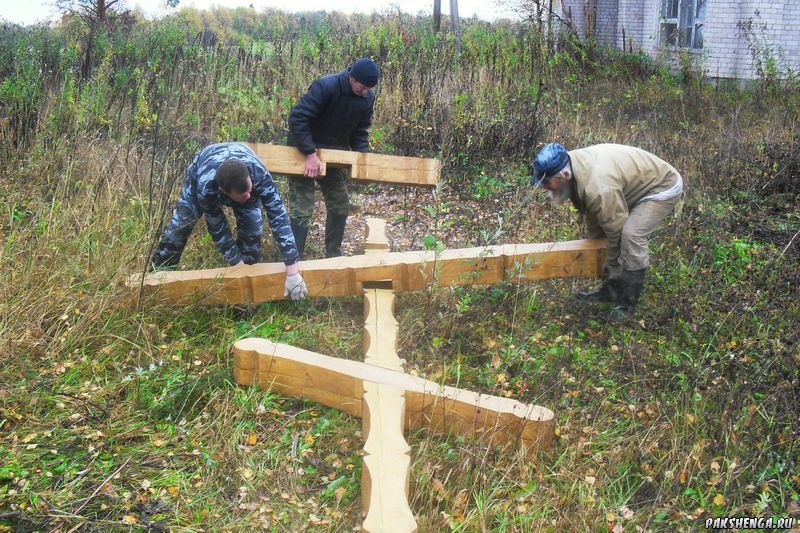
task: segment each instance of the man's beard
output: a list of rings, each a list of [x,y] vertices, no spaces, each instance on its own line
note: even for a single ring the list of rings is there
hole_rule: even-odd
[[[546,192],[548,199],[552,204],[559,205],[566,203],[570,198],[570,193],[568,188],[564,187],[565,188],[560,188],[556,191],[548,190]]]

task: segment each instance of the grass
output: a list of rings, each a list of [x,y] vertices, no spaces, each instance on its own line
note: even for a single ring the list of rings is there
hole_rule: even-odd
[[[654,266],[637,321],[621,324],[606,323],[601,312],[578,306],[568,293],[585,283],[576,281],[437,290],[429,294],[404,294],[398,304],[402,353],[411,371],[466,388],[546,405],[557,413],[557,445],[533,462],[507,449],[492,449],[459,437],[437,438],[421,430],[408,436],[413,452],[410,501],[422,531],[507,531],[635,528],[672,530],[696,527],[705,516],[786,514],[798,497],[796,419],[791,403],[795,379],[793,302],[778,308],[771,296],[793,278],[778,247],[741,238],[720,239],[715,229],[716,214],[708,212],[702,228],[692,233],[687,217],[655,240]],[[361,312],[357,298],[262,305],[249,320],[238,319],[227,307],[171,309],[148,302],[138,311],[119,286],[131,251],[116,244],[95,247],[101,262],[79,251],[90,235],[127,230],[144,242],[148,231],[143,221],[132,230],[124,215],[136,201],[107,196],[103,208],[76,234],[74,213],[90,203],[45,212],[46,231],[38,239],[32,221],[20,240],[28,253],[14,262],[15,285],[5,285],[5,304],[19,311],[4,317],[5,332],[15,331],[3,370],[2,421],[4,462],[0,471],[0,512],[21,512],[3,527],[23,530],[169,528],[173,531],[224,530],[343,530],[360,524],[360,422],[335,410],[232,384],[230,346],[239,337],[258,335],[354,360],[360,358]],[[566,216],[556,230],[574,234],[570,213],[546,213]],[[45,268],[42,258],[63,268]],[[190,246],[209,248],[197,238]],[[537,240],[535,228],[524,240]],[[710,243],[697,251],[691,243]]]
[[[459,387],[547,406],[557,414],[556,445],[533,459],[460,437],[417,431],[407,435],[412,451],[409,499],[421,531],[696,530],[708,516],[798,516],[800,494],[798,334],[798,245],[789,245],[798,228],[796,174],[797,88],[746,91],[683,83],[661,70],[628,73],[626,63],[597,61],[592,68],[570,64],[569,48],[549,58],[569,73],[569,84],[543,70],[549,86],[540,99],[543,118],[518,96],[529,88],[501,83],[523,52],[505,53],[500,45],[491,70],[484,58],[468,56],[458,71],[416,39],[411,21],[391,18],[374,26],[390,35],[406,35],[422,65],[419,72],[386,64],[387,78],[396,82],[379,97],[375,125],[377,146],[415,153],[441,146],[447,180],[434,197],[397,190],[388,210],[379,186],[356,191],[411,249],[571,239],[581,235],[576,211],[551,207],[526,185],[525,160],[535,141],[513,134],[535,122],[549,136],[570,146],[609,141],[636,144],[664,156],[685,175],[688,194],[686,205],[651,242],[653,262],[635,321],[610,323],[603,308],[578,305],[571,294],[592,281],[578,280],[434,290],[398,296],[399,347],[408,371]],[[89,81],[81,94],[50,94],[41,107],[42,124],[23,143],[2,148],[0,318],[0,531],[343,531],[360,527],[361,421],[319,405],[233,384],[230,348],[237,339],[257,335],[337,357],[362,359],[362,308],[359,298],[269,303],[244,318],[227,306],[172,308],[130,296],[121,281],[139,271],[169,209],[191,145],[239,123],[276,130],[307,74],[291,69],[288,93],[267,98],[237,84],[246,71],[225,50],[228,90],[200,83],[184,104],[202,133],[188,131],[155,89],[133,101],[114,99],[100,106],[104,128],[69,123],[69,98],[100,98]],[[199,226],[181,262],[184,269],[220,266],[220,256]],[[130,124],[161,107],[174,144],[150,142],[159,132]],[[204,68],[176,63],[174,90]],[[227,103],[191,108],[208,90]],[[393,39],[386,59],[412,54]],[[470,94],[471,80],[490,80]],[[403,114],[414,120],[405,128],[396,126]],[[304,59],[313,71],[329,65]],[[414,117],[431,101],[431,114]],[[216,53],[196,57],[214,64]]]

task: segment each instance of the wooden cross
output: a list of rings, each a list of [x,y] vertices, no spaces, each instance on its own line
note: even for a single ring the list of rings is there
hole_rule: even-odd
[[[390,253],[383,220],[370,219],[365,255],[302,262],[300,269],[311,296],[364,295],[365,323],[365,362],[344,360],[261,339],[244,339],[234,343],[234,378],[240,385],[257,386],[316,401],[360,417],[365,438],[362,483],[363,528],[367,531],[416,531],[417,525],[408,503],[410,452],[403,430],[421,428],[484,440],[487,444],[512,443],[529,454],[551,445],[554,431],[554,412],[544,407],[446,386],[404,372],[396,347],[398,325],[393,314],[394,291],[418,290],[434,285],[445,286],[570,277],[599,277],[605,256],[606,242],[602,240],[494,246],[456,250]],[[206,270],[156,273],[129,277],[127,285],[177,305],[192,303],[252,304],[283,298],[284,264],[260,264]],[[438,161],[320,149],[320,157],[326,164],[351,167],[351,179],[432,186],[438,178]],[[301,175],[305,164],[296,148],[250,144],[273,172]]]
[[[300,269],[312,297],[364,294],[366,362],[344,360],[261,339],[243,339],[234,344],[235,363],[234,376],[238,384],[268,388],[288,395],[307,398],[361,417],[365,439],[362,478],[362,501],[365,531],[415,531],[417,526],[407,500],[410,459],[404,429],[425,428],[439,433],[463,435],[490,443],[513,443],[528,454],[551,445],[554,431],[554,412],[544,407],[450,387],[404,373],[396,351],[397,323],[393,314],[394,292],[449,286],[572,277],[599,277],[606,253],[606,240],[585,240],[554,243],[489,246],[479,248],[391,253],[384,231],[384,221],[371,220],[365,255],[302,262]],[[285,269],[282,263],[261,264],[194,271],[156,273],[128,278],[127,284],[175,305],[198,304],[250,304],[282,299]]]
[[[393,313],[394,297],[391,279],[363,284],[365,324],[364,341],[365,362],[345,360],[262,339],[250,338],[236,342],[233,349],[235,358],[234,379],[241,385],[255,385],[296,397],[307,398],[362,418],[362,427],[365,440],[361,487],[364,531],[416,531],[417,525],[408,503],[410,449],[404,437],[404,429],[424,428],[440,433],[462,435],[483,440],[489,444],[512,443],[529,454],[551,445],[554,431],[554,416],[552,411],[544,407],[441,385],[422,378],[403,373],[402,362],[396,351],[398,325]],[[365,256],[378,256],[387,253],[389,246],[384,231],[385,223],[378,219],[368,219],[369,234]]]

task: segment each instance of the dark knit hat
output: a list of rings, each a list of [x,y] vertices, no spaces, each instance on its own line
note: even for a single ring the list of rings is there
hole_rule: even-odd
[[[371,59],[367,57],[362,57],[353,63],[349,73],[354,79],[363,85],[370,88],[374,87],[377,85],[379,77],[379,69],[376,63]]]

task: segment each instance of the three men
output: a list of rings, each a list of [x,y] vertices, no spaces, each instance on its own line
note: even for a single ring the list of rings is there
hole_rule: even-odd
[[[211,144],[199,152],[187,168],[183,190],[160,243],[153,254],[152,265],[156,268],[172,268],[177,265],[190,235],[200,216],[204,217],[213,240],[228,265],[253,264],[261,260],[263,224],[261,206],[266,211],[269,224],[286,266],[286,278],[284,295],[296,300],[306,297],[309,292],[299,272],[299,254],[283,202],[270,174],[257,156],[250,148],[238,143]],[[237,225],[237,240],[233,239],[222,205],[232,207]]]
[[[533,163],[531,184],[543,187],[553,203],[564,203],[569,200],[584,217],[590,238],[608,238],[607,266],[609,275],[599,289],[578,293],[582,300],[608,302],[617,304],[612,316],[621,317],[632,314],[642,292],[646,271],[649,265],[648,238],[678,203],[683,192],[683,180],[675,168],[653,154],[634,147],[615,144],[601,144],[569,151],[556,142],[545,146],[538,154]]]
[[[328,75],[314,81],[289,114],[289,127],[288,144],[296,147],[306,156],[305,175],[316,179],[310,180],[305,177],[289,177],[291,220],[291,226],[300,255],[304,253],[310,222],[314,209],[315,181],[317,181],[323,194],[327,212],[325,235],[325,257],[340,256],[346,223],[349,212],[349,200],[346,184],[347,170],[342,168],[328,168],[326,175],[320,175],[321,162],[316,152],[317,148],[332,148],[365,152],[369,151],[368,132],[372,118],[375,99],[372,89],[378,84],[379,68],[371,59],[364,57],[355,61],[351,67],[337,74]]]

